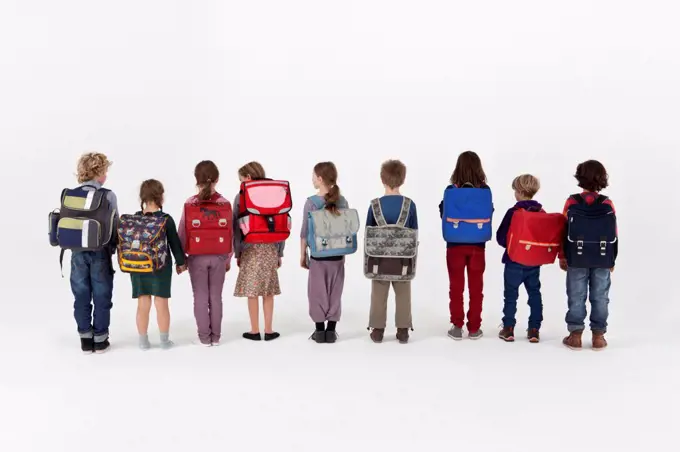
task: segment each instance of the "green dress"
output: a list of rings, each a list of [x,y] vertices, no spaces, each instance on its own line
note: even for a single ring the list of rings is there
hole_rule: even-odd
[[[165,298],[171,298],[171,288],[173,269],[174,268],[172,257],[168,253],[168,261],[165,267],[159,272],[155,274],[131,274],[132,290],[132,298],[135,299],[141,296],[155,296]],[[163,216],[167,216],[166,231],[168,246],[178,265],[185,265],[185,255],[180,241],[178,236],[176,224],[171,216],[160,211],[145,215]]]

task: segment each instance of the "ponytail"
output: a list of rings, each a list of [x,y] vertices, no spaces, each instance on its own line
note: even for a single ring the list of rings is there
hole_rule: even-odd
[[[211,189],[212,182],[209,178],[206,183],[202,186],[201,187],[198,196],[199,200],[204,201],[205,201],[209,200],[212,196],[212,187]]]
[[[340,199],[340,190],[337,184],[331,187],[326,195],[324,195],[324,198],[326,206],[325,208],[335,215],[339,215],[338,207],[337,205]]]

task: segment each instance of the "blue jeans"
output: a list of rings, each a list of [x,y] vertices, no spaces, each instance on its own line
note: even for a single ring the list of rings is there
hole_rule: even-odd
[[[566,281],[568,301],[568,309],[566,320],[569,332],[585,330],[585,320],[587,315],[586,302],[589,294],[591,306],[590,325],[591,331],[606,333],[607,327],[609,296],[609,291],[611,284],[611,271],[607,268],[568,268]]]
[[[94,338],[95,342],[102,342],[108,339],[110,320],[110,311],[112,307],[113,271],[110,252],[106,251],[85,251],[83,252],[73,252],[71,260],[71,274],[70,279],[72,292],[75,298],[74,307],[74,315],[81,338]]]
[[[543,310],[540,277],[540,266],[534,267],[529,267],[513,262],[509,262],[505,264],[504,277],[504,311],[503,323],[504,327],[516,327],[516,322],[517,302],[519,295],[519,288],[523,283],[528,295],[528,303],[530,307],[530,315],[528,325],[529,329],[540,329],[543,318]]]

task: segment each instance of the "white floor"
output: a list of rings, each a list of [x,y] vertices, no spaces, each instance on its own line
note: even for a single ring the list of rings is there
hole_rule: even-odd
[[[372,344],[365,329],[367,302],[350,300],[366,287],[348,287],[340,342],[322,346],[307,340],[312,328],[305,314],[305,301],[282,298],[277,309],[277,327],[283,338],[271,343],[250,343],[239,338],[248,325],[243,301],[225,296],[225,342],[217,349],[192,345],[194,326],[187,284],[179,284],[173,306],[175,350],[138,351],[134,326],[134,301],[127,299],[128,282],[121,277],[112,324],[112,348],[109,354],[82,356],[74,329],[66,280],[52,292],[59,295],[47,303],[15,297],[13,303],[4,303],[0,326],[3,360],[0,375],[0,450],[9,452],[93,450],[97,451],[270,450],[284,451],[349,450],[425,450],[432,445],[441,450],[524,451],[539,448],[546,451],[675,450],[679,376],[678,340],[668,329],[655,335],[642,324],[635,330],[610,332],[610,348],[600,354],[587,349],[576,353],[561,347],[563,306],[547,303],[542,344],[504,343],[496,338],[499,303],[487,300],[485,328],[488,336],[479,341],[455,342],[447,338],[446,300],[438,306],[421,302],[414,312],[416,327],[410,345],[397,344],[391,331],[384,344]],[[522,306],[519,317],[523,324],[527,312]],[[20,322],[29,317],[34,328]]]

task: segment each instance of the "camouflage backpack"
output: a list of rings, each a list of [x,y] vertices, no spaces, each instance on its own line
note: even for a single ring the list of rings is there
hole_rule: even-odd
[[[396,224],[392,225],[387,224],[383,215],[379,199],[372,200],[371,207],[377,226],[367,226],[365,232],[364,274],[368,279],[388,281],[410,281],[415,277],[418,242],[418,230],[405,227],[411,207],[411,199],[404,197],[399,218]]]
[[[134,215],[121,215],[118,231],[118,260],[121,271],[127,273],[155,273],[165,268],[168,260],[168,248],[166,232],[167,215],[158,216],[154,215],[143,215],[141,211]]]

